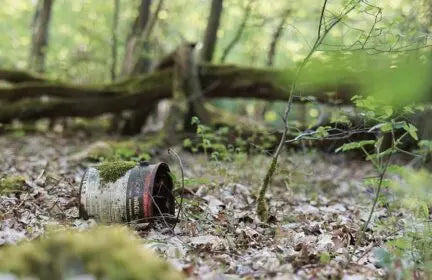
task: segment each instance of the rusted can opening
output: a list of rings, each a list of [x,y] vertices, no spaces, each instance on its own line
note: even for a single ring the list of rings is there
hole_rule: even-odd
[[[80,204],[79,208],[80,216],[85,219],[94,218],[95,220],[107,223],[126,222],[145,222],[164,217],[169,220],[173,217],[175,209],[175,202],[173,194],[173,183],[167,163],[150,164],[143,162],[129,170],[121,177],[114,182],[107,182],[102,179],[98,168],[88,168],[82,178],[79,197]]]

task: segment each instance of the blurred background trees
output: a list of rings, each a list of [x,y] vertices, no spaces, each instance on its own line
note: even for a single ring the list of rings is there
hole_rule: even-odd
[[[194,43],[198,63],[232,64],[254,68],[272,68],[285,71],[285,79],[289,82],[290,72],[304,58],[316,36],[321,4],[320,0],[297,1],[219,0],[178,0],[174,1],[152,0],[71,1],[61,0],[5,0],[1,15],[0,29],[5,39],[0,42],[0,69],[28,70],[43,73],[45,78],[62,80],[73,84],[96,85],[113,81],[122,81],[132,76],[159,70],[169,61],[169,55],[188,42]],[[324,24],[328,25],[348,5],[355,2],[359,5],[330,32],[315,56],[321,66],[327,66],[324,61],[335,52],[351,55],[361,53],[369,56],[386,55],[390,61],[397,61],[399,57],[409,55],[416,59],[429,60],[431,9],[430,1],[420,0],[351,1],[337,0],[329,2]],[[223,99],[212,100],[212,105],[233,112],[245,114],[252,119],[263,121],[277,127],[281,122],[278,116],[283,104],[252,100]],[[325,108],[312,103],[307,105],[295,105],[293,121],[304,128],[330,119]],[[123,131],[132,134],[139,132],[149,114],[148,110],[132,108],[126,117]],[[356,65],[352,65],[351,69],[356,72]],[[302,82],[307,86],[312,80]]]
[[[151,57],[153,61],[158,61],[185,41],[204,43],[210,13],[214,10],[215,23],[220,21],[214,51],[215,62],[219,61],[224,52],[240,29],[241,35],[226,58],[225,62],[257,67],[269,64],[269,54],[273,42],[277,41],[278,49],[273,60],[275,67],[292,67],[307,51],[315,35],[320,6],[320,1],[264,1],[236,0],[224,2],[222,11],[222,1],[187,0],[161,1],[120,0],[118,31],[118,56],[122,61],[117,66],[116,72],[121,73],[125,67],[126,50],[141,40],[131,40],[136,36],[147,36],[148,46],[146,50],[137,51],[143,56]],[[27,69],[29,53],[35,43],[32,37],[36,30],[49,36],[49,43],[45,50],[46,60],[45,72],[48,76],[72,81],[92,83],[110,80],[111,41],[116,1],[85,0],[69,1],[4,0],[3,8],[0,12],[1,18],[0,27],[5,39],[0,42],[0,60],[2,68]],[[396,43],[400,46],[404,43],[412,45],[426,42],[428,26],[430,19],[430,2],[425,0],[399,0],[395,1],[369,1],[382,9],[382,18],[375,26],[374,32],[365,47],[376,48],[387,46]],[[360,8],[330,34],[327,43],[329,49],[335,44],[339,50],[342,45],[348,47],[358,40],[358,36],[371,29],[377,11],[369,7],[367,13]],[[339,0],[330,2],[331,11],[337,12],[344,2]],[[154,17],[152,28],[145,30]]]

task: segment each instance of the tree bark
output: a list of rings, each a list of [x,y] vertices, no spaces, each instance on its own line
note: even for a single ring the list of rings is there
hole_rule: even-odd
[[[221,15],[223,10],[223,0],[212,0],[210,12],[206,29],[203,43],[203,47],[201,55],[201,61],[206,62],[211,62],[213,57],[215,47],[217,39],[217,32],[219,28]]]
[[[34,71],[41,73],[45,72],[45,58],[48,45],[49,25],[51,14],[53,0],[39,0],[37,4],[36,10],[34,16],[32,26],[32,38],[30,55],[29,60],[29,68]]]

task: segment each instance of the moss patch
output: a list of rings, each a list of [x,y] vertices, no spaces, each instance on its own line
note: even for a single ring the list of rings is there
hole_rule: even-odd
[[[21,176],[7,176],[1,179],[0,180],[0,194],[17,192],[22,191],[23,191],[26,185],[25,181],[25,177]]]
[[[96,145],[87,151],[86,152],[86,158],[93,161],[108,160],[108,161],[131,160],[149,160],[151,155],[147,152],[152,149],[151,144],[143,143],[132,141],[122,141],[118,142],[110,141],[108,142],[104,142],[103,141],[104,145]]]
[[[113,227],[97,227],[86,232],[68,231],[60,231],[48,233],[48,238],[44,238],[34,241],[21,243],[17,246],[11,246],[0,250],[0,271],[13,274],[19,277],[37,279],[66,279],[86,274],[91,275],[98,279],[164,279],[168,280],[183,279],[183,275],[175,270],[166,262],[149,250],[144,248],[140,240],[131,232],[124,227],[117,226]]]
[[[97,168],[99,170],[100,174],[101,177],[104,182],[114,182],[121,177],[129,170],[136,166],[136,163],[131,161],[115,161],[111,162],[104,162],[100,164]]]

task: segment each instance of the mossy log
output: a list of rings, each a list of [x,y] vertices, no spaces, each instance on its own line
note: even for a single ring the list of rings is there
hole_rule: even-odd
[[[129,109],[134,110],[150,104],[155,104],[160,100],[172,97],[172,84],[173,72],[172,67],[148,74],[133,77],[126,80],[111,84],[95,86],[69,85],[54,81],[35,82],[32,78],[15,86],[0,88],[0,100],[7,101],[0,109],[0,122],[6,123],[14,119],[29,120],[40,118],[53,118],[67,116],[79,116],[88,117],[95,116],[105,113],[114,113]],[[266,100],[288,100],[287,84],[280,83],[281,73],[273,70],[233,66],[201,65],[199,69],[199,79],[201,83],[203,97],[208,98],[258,98]],[[349,87],[338,85],[330,85],[325,88],[320,88],[313,91],[303,91],[303,96],[312,96],[319,102],[336,102],[340,104],[349,104],[353,91]],[[11,81],[18,80],[6,75],[0,75],[0,79]],[[330,91],[334,92],[331,97],[326,93]]]
[[[42,77],[35,74],[29,73],[25,71],[9,70],[0,69],[0,80],[6,81],[10,83],[16,84],[26,82],[43,82],[46,80]]]

